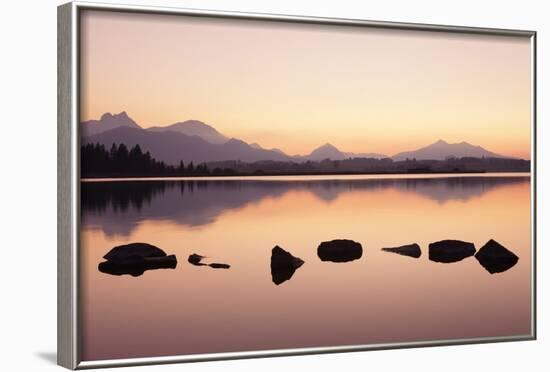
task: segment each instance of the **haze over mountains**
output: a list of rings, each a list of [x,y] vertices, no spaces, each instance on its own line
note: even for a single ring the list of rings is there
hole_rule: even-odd
[[[340,160],[352,158],[373,158],[377,159],[390,158],[396,161],[409,159],[426,160],[444,160],[451,157],[504,158],[510,158],[487,150],[481,147],[464,142],[458,143],[450,143],[440,140],[432,144],[414,151],[402,152],[390,157],[383,154],[373,153],[356,153],[344,152],[329,143],[323,145],[313,150],[310,154],[291,156],[276,148],[267,149],[256,143],[249,144],[241,140],[227,137],[211,126],[197,120],[189,120],[162,127],[158,126],[144,129],[128,116],[125,111],[115,115],[108,113],[103,114],[99,120],[92,120],[81,123],[81,140],[82,144],[91,143],[101,143],[108,149],[114,143],[118,144],[123,143],[129,147],[139,144],[143,151],[149,151],[152,156],[169,164],[176,164],[181,160],[187,162],[192,161],[196,163],[235,160],[246,162],[271,161],[301,162],[305,161]]]

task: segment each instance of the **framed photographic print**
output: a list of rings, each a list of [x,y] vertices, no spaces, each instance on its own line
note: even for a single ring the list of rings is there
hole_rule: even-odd
[[[535,32],[338,19],[71,2],[58,8],[58,362],[67,369],[487,342],[530,340],[535,338],[536,157]]]

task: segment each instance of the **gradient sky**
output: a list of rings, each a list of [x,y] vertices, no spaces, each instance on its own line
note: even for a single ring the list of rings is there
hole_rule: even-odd
[[[451,142],[467,141],[498,153],[525,158],[530,158],[531,86],[531,63],[530,40],[526,37],[489,36],[316,25],[98,11],[83,11],[81,21],[81,120],[97,119],[105,112],[126,112],[141,126],[167,125],[191,118],[208,123],[227,136],[258,143],[267,148],[277,147],[291,154],[304,154],[329,141],[342,151],[382,153],[388,155],[421,147],[441,139]]]

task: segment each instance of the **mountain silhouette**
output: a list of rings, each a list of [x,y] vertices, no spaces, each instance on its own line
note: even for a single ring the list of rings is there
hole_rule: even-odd
[[[265,148],[261,146],[261,145],[255,142],[250,144],[248,144],[252,147],[256,149],[260,149],[265,150]],[[280,153],[286,155],[283,151],[277,148],[272,148],[268,150],[279,152],[277,153]]]
[[[177,123],[163,127],[158,126],[147,128],[148,131],[160,132],[165,131],[173,131],[181,133],[190,136],[197,136],[210,143],[215,144],[222,144],[228,141],[229,139],[220,133],[213,127],[202,122],[197,120],[188,120],[186,121]]]
[[[470,144],[466,142],[454,143],[448,143],[442,139],[432,144],[414,151],[402,152],[393,156],[392,159],[397,161],[409,159],[426,160],[444,160],[450,157],[454,157],[458,158],[465,157],[473,157],[480,158],[484,157],[495,158],[504,158],[504,156],[491,152],[481,147]]]
[[[80,127],[82,136],[89,136],[97,134],[121,127],[125,127],[132,128],[141,129],[141,127],[123,111],[123,112],[114,115],[110,113],[103,114],[99,120],[91,120],[82,122]]]
[[[92,143],[99,143],[109,148],[113,143],[124,144],[129,147],[139,144],[142,150],[150,152],[157,160],[174,165],[180,161],[200,163],[205,162],[239,161],[246,162],[271,161],[302,162],[306,161],[341,160],[352,158],[367,158],[384,159],[388,156],[377,153],[361,153],[345,152],[340,150],[332,144],[327,143],[315,149],[308,155],[289,156],[277,148],[267,149],[256,143],[249,144],[239,139],[226,137],[211,126],[197,120],[189,120],[162,127],[158,126],[143,129],[123,111],[118,114],[104,113],[99,120],[90,120],[81,123],[81,144]],[[398,153],[391,158],[395,161],[400,161],[408,159],[425,160],[445,160],[451,157],[496,158],[508,158],[466,142],[450,143],[440,140],[430,145],[413,151]]]
[[[347,158],[347,156],[330,143],[327,143],[315,149],[308,155],[305,157],[309,160],[316,161],[320,161],[326,159],[337,160],[341,160]]]
[[[361,153],[343,152],[330,143],[327,143],[315,149],[308,155],[302,158],[307,160],[316,161],[321,161],[326,159],[335,160],[341,160],[351,158],[375,158],[377,159],[386,158],[386,156],[382,154],[376,153]]]
[[[198,163],[231,160],[247,162],[254,162],[266,160],[289,161],[290,157],[276,151],[255,149],[243,141],[236,139],[231,139],[222,144],[212,144],[197,136],[190,136],[174,131],[152,131],[122,126],[117,128],[94,135],[82,138],[83,144],[90,143],[97,143],[102,144],[109,149],[113,143],[119,144],[124,143],[129,148],[139,144],[143,151],[149,151],[154,158],[165,163],[175,165],[181,161]]]

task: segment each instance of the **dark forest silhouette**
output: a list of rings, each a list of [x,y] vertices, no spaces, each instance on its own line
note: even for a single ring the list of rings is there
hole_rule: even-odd
[[[149,151],[144,152],[138,144],[129,149],[126,145],[113,143],[109,151],[103,144],[93,143],[81,146],[81,177],[85,178],[104,177],[143,177],[228,176],[281,175],[363,174],[456,173],[515,172],[528,172],[530,168],[530,162],[522,159],[451,157],[445,160],[424,160],[408,159],[397,161],[387,158],[383,159],[367,158],[352,158],[341,160],[303,161],[259,161],[250,163],[237,160],[232,160],[195,164],[191,161],[180,160],[178,164],[168,164],[153,157]]]
[[[138,144],[130,149],[124,144],[118,144],[113,143],[109,151],[101,144],[88,144],[81,146],[81,177],[130,176],[200,176],[210,175],[211,173],[207,166],[203,164],[194,165],[192,161],[185,165],[182,160],[177,166],[165,164],[163,161],[159,161],[152,157],[149,151],[143,152]],[[224,173],[231,172],[230,170],[216,169],[216,173]]]

